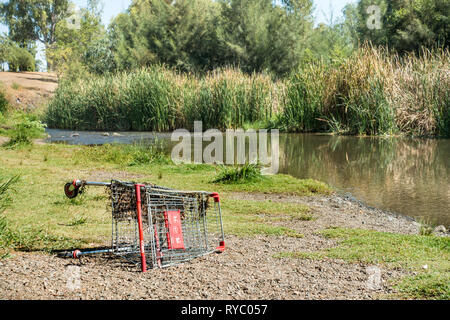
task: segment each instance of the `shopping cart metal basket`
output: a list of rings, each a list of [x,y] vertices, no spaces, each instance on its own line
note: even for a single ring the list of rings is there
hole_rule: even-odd
[[[72,198],[83,192],[86,186],[104,186],[109,190],[112,210],[112,244],[110,249],[84,251],[76,250],[70,253],[72,257],[78,258],[83,255],[109,252],[124,258],[131,262],[141,265],[141,269],[144,273],[150,268],[162,268],[179,264],[215,252],[224,252],[225,244],[219,194],[201,191],[180,191],[149,184],[138,184],[130,182],[112,181],[108,183],[90,182],[78,180],[65,184],[65,193],[67,197]]]

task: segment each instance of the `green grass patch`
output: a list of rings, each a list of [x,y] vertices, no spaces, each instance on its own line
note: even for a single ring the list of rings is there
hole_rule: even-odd
[[[239,168],[225,168],[226,172],[232,172],[233,178],[229,177],[225,172],[223,167],[205,164],[174,164],[171,160],[162,150],[162,146],[157,147],[140,144],[136,145],[108,145],[92,147],[86,146],[57,146],[73,159],[72,164],[91,168],[102,167],[112,170],[124,170],[128,173],[143,175],[150,177],[145,181],[181,190],[201,190],[219,192],[254,192],[281,193],[303,196],[322,194],[330,194],[333,190],[324,183],[311,179],[301,180],[288,175],[281,175],[261,176],[253,166],[250,170],[249,165]],[[43,151],[45,160],[50,162],[47,151]],[[46,148],[51,146],[42,146]],[[235,183],[229,181],[236,181]]]
[[[95,246],[110,243],[111,229],[111,212],[106,208],[109,201],[104,188],[89,187],[82,196],[69,200],[64,195],[63,187],[65,183],[74,179],[84,179],[105,182],[112,178],[128,181],[147,182],[182,190],[204,190],[221,194],[225,233],[245,236],[259,234],[295,237],[303,236],[285,225],[284,221],[295,220],[309,221],[314,218],[306,207],[296,204],[227,199],[227,192],[249,192],[247,191],[309,195],[320,191],[329,192],[329,188],[317,182],[301,180],[285,175],[268,176],[265,180],[250,183],[232,184],[211,183],[218,171],[217,167],[210,165],[177,165],[154,159],[152,154],[144,161],[135,161],[140,158],[141,147],[116,145],[94,147],[53,144],[35,145],[15,149],[0,148],[0,176],[10,176],[20,175],[21,179],[14,186],[13,200],[4,214],[10,233],[6,246],[12,250],[36,250],[47,251],[81,246],[87,244]]]
[[[0,259],[8,257],[11,250],[30,251],[40,250],[47,251],[59,249],[66,247],[80,244],[80,242],[71,238],[53,235],[37,225],[23,225],[16,227],[11,224],[8,218],[4,213],[7,208],[13,205],[13,198],[17,196],[17,186],[20,178],[16,176],[7,180],[0,179]]]
[[[129,167],[134,166],[154,164],[169,164],[173,161],[162,151],[162,147],[157,144],[155,145],[150,145],[142,143],[137,143],[132,145],[107,144],[102,146],[83,148],[75,155],[76,159],[80,159],[93,160],[100,163],[105,162],[118,165],[129,166]]]
[[[0,134],[7,136],[11,139],[3,147],[10,148],[15,148],[20,146],[29,145],[31,144],[33,139],[42,138],[45,132],[45,125],[40,121],[36,115],[25,113],[18,111],[13,112],[9,112],[8,117],[3,118],[3,127],[9,129],[0,129]]]
[[[0,114],[2,114],[6,112],[9,105],[8,100],[7,101],[6,96],[4,91],[1,86],[0,89]]]
[[[260,181],[266,178],[261,174],[261,166],[254,164],[246,164],[241,166],[231,166],[233,167],[225,166],[221,166],[218,175],[213,179],[212,183],[235,184],[239,184],[249,182],[253,182]]]
[[[14,81],[11,85],[11,88],[15,90],[19,90],[23,87],[21,85],[15,82]]]
[[[304,205],[288,203],[282,203],[267,201],[235,200],[228,199],[225,197],[222,201],[222,207],[225,233],[230,234],[234,234],[240,236],[250,236],[260,234],[278,236],[284,236],[302,238],[302,234],[292,229],[282,226],[276,225],[277,222],[289,220],[296,220],[309,221],[315,218],[310,213],[310,209]]]
[[[390,267],[400,267],[419,273],[414,276],[408,276],[395,283],[403,297],[431,299],[450,299],[450,239],[443,237],[416,235],[406,235],[354,229],[331,228],[320,232],[324,237],[337,240],[339,246],[316,252],[286,252],[278,254],[278,258],[319,259],[329,258],[336,259],[342,259],[349,262],[360,262],[370,264],[384,264]],[[428,266],[427,270],[422,269],[424,265]]]

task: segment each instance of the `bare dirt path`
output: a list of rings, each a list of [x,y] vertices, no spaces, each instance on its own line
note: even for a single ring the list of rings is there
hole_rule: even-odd
[[[0,84],[6,91],[7,97],[11,104],[17,107],[19,107],[25,110],[32,110],[38,107],[47,101],[52,96],[58,85],[58,80],[56,74],[52,73],[30,72],[17,73],[7,72],[0,72]]]
[[[318,260],[278,258],[274,256],[281,252],[312,251],[335,246],[334,241],[321,236],[316,232],[328,226],[338,226],[404,233],[417,233],[419,225],[407,218],[395,216],[365,207],[358,203],[339,196],[332,196],[308,198],[302,197],[296,198],[272,195],[236,193],[227,197],[264,201],[269,197],[273,201],[291,201],[304,202],[311,206],[316,220],[289,222],[289,227],[305,234],[304,238],[265,236],[246,237],[226,236],[227,250],[222,254],[212,254],[175,267],[161,270],[152,270],[145,274],[140,273],[138,267],[108,256],[98,257],[85,257],[80,261],[59,258],[54,255],[35,253],[16,253],[12,258],[0,261],[0,299],[161,299],[165,300],[204,299],[280,299],[379,299],[394,291],[391,284],[392,280],[406,274],[402,269],[384,269],[380,265],[382,281],[378,287],[368,286],[372,266],[330,259]],[[74,282],[74,272],[78,280]]]

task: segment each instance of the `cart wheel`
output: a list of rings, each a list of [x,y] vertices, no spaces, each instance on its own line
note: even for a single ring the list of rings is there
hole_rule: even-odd
[[[65,194],[69,199],[73,199],[76,198],[79,192],[79,188],[75,187],[72,183],[67,183],[64,188]]]
[[[73,251],[72,255],[73,259],[79,259],[81,255],[81,251],[80,250],[77,250]]]

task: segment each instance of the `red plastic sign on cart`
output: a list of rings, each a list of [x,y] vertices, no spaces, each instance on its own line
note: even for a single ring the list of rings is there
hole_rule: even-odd
[[[169,247],[169,249],[185,249],[183,234],[181,221],[180,210],[176,211],[165,211],[165,217],[166,227],[168,231],[167,236]]]

